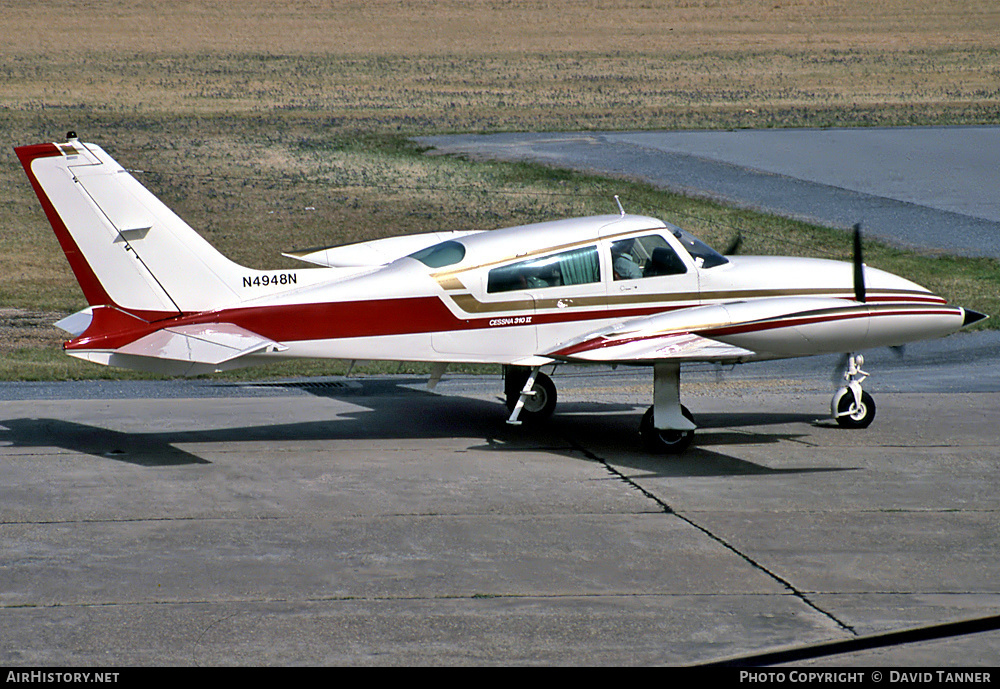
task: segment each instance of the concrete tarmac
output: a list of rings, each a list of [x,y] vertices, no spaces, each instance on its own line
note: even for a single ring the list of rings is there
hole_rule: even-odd
[[[954,382],[935,392],[898,392],[871,386],[879,409],[874,426],[860,432],[840,429],[828,419],[830,386],[822,366],[796,377],[783,361],[722,372],[697,368],[685,374],[684,398],[700,425],[695,447],[679,459],[650,456],[639,449],[636,425],[652,394],[648,370],[564,368],[556,372],[561,407],[549,423],[539,428],[506,426],[498,376],[447,376],[433,393],[412,375],[231,385],[214,381],[8,385],[0,406],[0,665],[78,666],[280,664],[400,665],[463,664],[697,665],[795,649],[793,665],[994,666],[1000,659],[1000,564],[996,428],[1000,427],[1000,380],[963,392]],[[956,341],[955,366],[969,350],[992,357],[998,340],[987,332]],[[916,351],[914,369],[932,372],[948,355]],[[849,652],[830,656],[827,643],[855,641]],[[922,628],[916,641],[877,635]],[[958,632],[940,624],[972,620]]]

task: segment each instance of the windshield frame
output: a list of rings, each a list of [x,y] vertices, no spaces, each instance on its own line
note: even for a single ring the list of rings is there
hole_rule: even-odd
[[[729,264],[729,259],[724,256],[689,232],[675,226],[667,225],[666,229],[671,233],[690,257],[698,269],[709,269],[723,265]]]

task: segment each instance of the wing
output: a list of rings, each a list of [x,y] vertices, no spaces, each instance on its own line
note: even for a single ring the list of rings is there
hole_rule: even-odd
[[[648,363],[665,360],[690,361],[743,361],[754,357],[755,351],[733,346],[689,332],[669,333],[638,332],[633,331],[627,334],[611,333],[598,333],[583,341],[570,344],[546,354],[549,358],[570,361],[612,363]]]
[[[787,297],[754,299],[682,309],[628,320],[561,344],[541,354],[556,360],[616,363],[651,363],[664,360],[738,362],[754,359],[806,356],[856,351],[879,346],[891,346],[912,340],[915,328],[919,328],[922,338],[932,329],[944,334],[960,327],[964,313],[960,308],[938,303],[861,303],[848,299],[813,297]]]
[[[568,361],[614,363],[649,363],[666,360],[689,361],[740,361],[755,356],[755,351],[721,342],[694,331],[708,327],[708,321],[723,316],[718,307],[696,307],[685,311],[634,318],[614,326],[595,331],[560,345],[543,354],[553,359]]]
[[[947,335],[971,320],[962,308],[942,303],[925,301],[867,303],[829,297],[775,297],[699,306],[631,319],[562,344],[542,354],[553,359],[615,363],[650,363],[663,360],[743,362],[752,359],[767,359],[860,351],[874,347],[889,347],[915,340]]]
[[[649,363],[666,360],[687,361],[741,361],[752,357],[757,353],[753,350],[730,344],[714,338],[709,334],[713,329],[732,324],[732,318],[724,304],[681,309],[630,319],[618,324],[598,330],[564,343],[544,354],[550,358],[570,361],[616,363]]]

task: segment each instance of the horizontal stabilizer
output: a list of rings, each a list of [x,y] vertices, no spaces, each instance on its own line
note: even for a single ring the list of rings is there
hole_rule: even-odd
[[[54,323],[55,327],[59,328],[75,337],[80,335],[85,332],[90,325],[93,319],[93,307],[88,307],[62,319]]]
[[[213,365],[217,365],[244,356],[265,351],[285,351],[286,346],[229,323],[214,323],[210,324],[190,325],[165,328],[145,336],[115,351],[119,354]]]

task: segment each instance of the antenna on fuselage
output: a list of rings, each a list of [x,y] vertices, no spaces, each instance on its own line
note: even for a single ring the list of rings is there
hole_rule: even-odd
[[[619,197],[618,195],[614,195],[614,198],[619,208],[621,217],[625,217],[626,214],[623,207]]]

